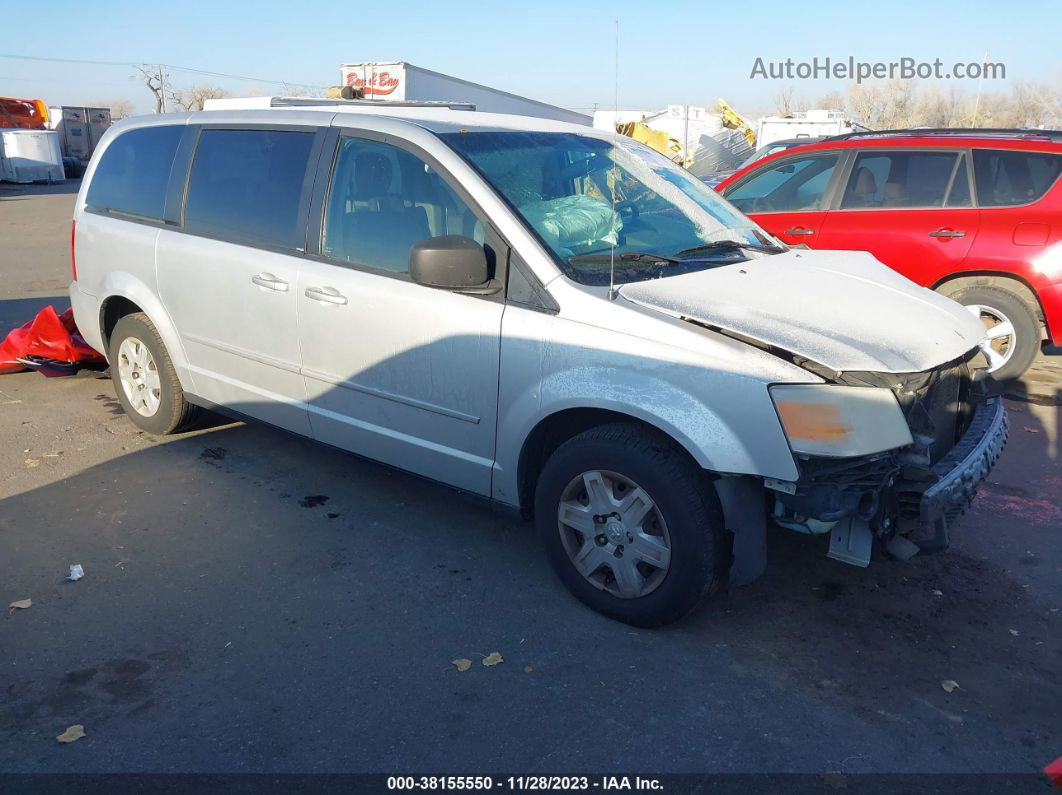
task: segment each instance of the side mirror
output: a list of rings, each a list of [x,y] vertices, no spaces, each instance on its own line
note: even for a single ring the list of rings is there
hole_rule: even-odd
[[[483,246],[468,237],[456,235],[448,235],[425,239],[415,244],[411,249],[409,261],[409,272],[412,279],[416,283],[435,288],[461,291],[485,287],[489,279],[487,257]]]

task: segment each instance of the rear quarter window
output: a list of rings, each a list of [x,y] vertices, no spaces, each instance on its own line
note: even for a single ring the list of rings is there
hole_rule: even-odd
[[[1038,152],[987,150],[974,150],[973,156],[978,204],[983,207],[1023,205],[1039,200],[1044,196],[1062,172],[1062,155]]]
[[[126,214],[159,221],[163,216],[167,187],[176,150],[184,130],[184,126],[155,126],[135,129],[121,134],[107,147],[95,169],[86,199],[89,209]]]

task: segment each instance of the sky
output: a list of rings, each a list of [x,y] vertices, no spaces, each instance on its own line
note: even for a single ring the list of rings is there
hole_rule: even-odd
[[[286,93],[280,81],[317,87],[338,83],[340,62],[403,61],[587,113],[596,105],[610,109],[616,102],[615,20],[619,19],[619,107],[645,109],[674,104],[712,105],[721,96],[741,112],[771,111],[778,90],[791,85],[797,96],[812,100],[846,87],[846,80],[767,80],[750,78],[755,61],[810,61],[812,57],[890,62],[906,56],[921,61],[988,61],[1005,63],[1008,82],[986,81],[985,91],[1004,89],[1011,80],[1062,84],[1062,12],[1059,0],[1027,0],[1007,6],[997,0],[849,2],[623,2],[537,0],[533,3],[391,0],[365,3],[313,0],[298,3],[269,0],[182,0],[178,4],[123,0],[24,2],[4,0],[3,55],[116,62],[116,67],[0,58],[0,96],[40,98],[53,105],[126,98],[141,112],[154,108],[150,92],[132,77],[132,64],[150,62],[243,76],[253,80],[212,77],[170,68],[171,83],[182,89],[197,83],[219,86],[237,95]],[[954,81],[973,94],[976,81]]]

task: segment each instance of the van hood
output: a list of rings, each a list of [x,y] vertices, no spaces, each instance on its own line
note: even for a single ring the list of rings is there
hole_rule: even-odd
[[[839,372],[858,371],[899,373],[924,371],[963,356],[980,342],[986,333],[981,320],[955,302],[902,277],[865,252],[793,250],[780,254],[756,258],[745,262],[650,281],[629,283],[619,288],[619,296],[638,304],[670,315],[736,334],[788,351]]]

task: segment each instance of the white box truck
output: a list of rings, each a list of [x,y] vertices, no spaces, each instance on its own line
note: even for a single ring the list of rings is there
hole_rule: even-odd
[[[868,130],[868,128],[850,119],[843,111],[817,109],[797,112],[787,116],[769,116],[761,118],[757,123],[756,146],[760,148],[775,141],[789,139],[838,135],[853,132]]]
[[[587,115],[426,69],[402,61],[348,63],[341,65],[341,84],[363,90],[365,98],[386,101],[433,101],[471,103],[479,111],[520,115],[551,119],[590,126],[593,120]]]

